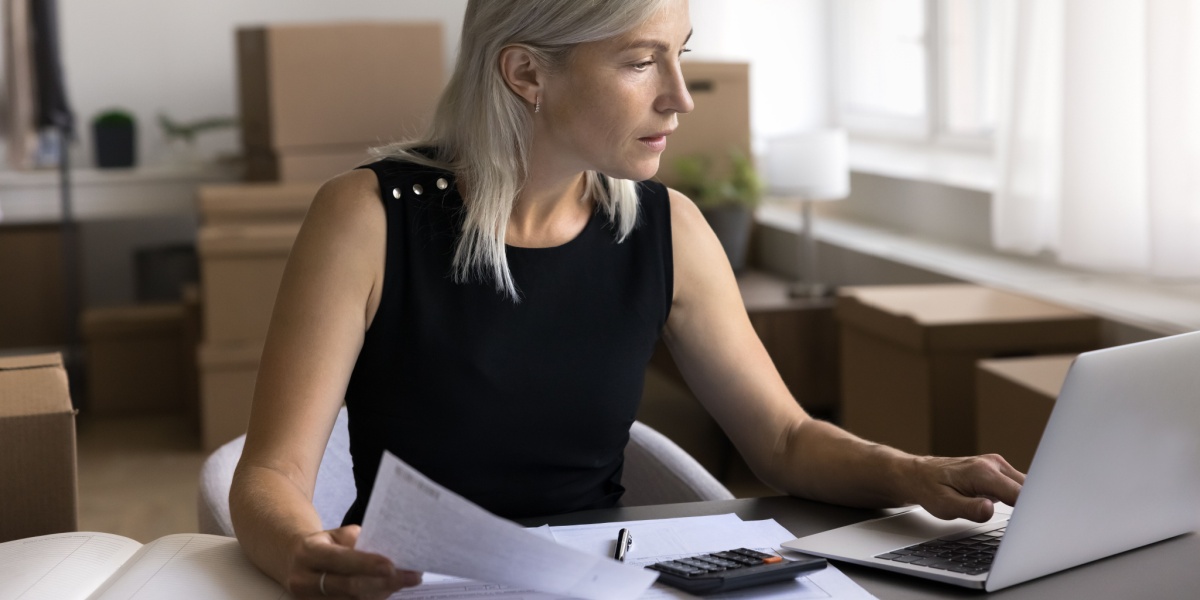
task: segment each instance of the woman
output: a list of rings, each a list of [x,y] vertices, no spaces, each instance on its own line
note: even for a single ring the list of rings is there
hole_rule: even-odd
[[[239,539],[252,561],[298,596],[381,597],[419,581],[419,574],[395,570],[386,558],[352,550],[382,450],[387,449],[444,485],[502,516],[517,517],[613,506],[619,498],[622,452],[640,398],[644,368],[660,334],[688,381],[760,478],[787,494],[855,506],[877,507],[919,503],[940,517],[989,518],[994,497],[1013,504],[1024,478],[998,456],[946,459],[918,457],[869,443],[807,415],[787,390],[750,325],[724,252],[692,201],[650,180],[679,114],[693,110],[678,61],[691,34],[687,0],[471,0],[467,7],[459,59],[427,140],[383,149],[386,159],[332,179],[318,193],[293,249],[272,318],[246,443],[231,495],[231,512]],[[324,532],[310,500],[322,452],[343,398],[349,413],[358,498],[341,528]]]

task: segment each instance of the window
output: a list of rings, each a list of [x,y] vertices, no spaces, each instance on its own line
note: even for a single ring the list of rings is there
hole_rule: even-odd
[[[835,63],[838,115],[842,124],[854,134],[988,148],[996,120],[999,67],[999,37],[997,33],[1003,0],[839,0],[834,4],[836,24]]]

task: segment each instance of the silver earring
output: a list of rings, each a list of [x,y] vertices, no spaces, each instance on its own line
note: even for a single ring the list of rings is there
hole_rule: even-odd
[[[541,108],[540,97],[541,96],[537,96],[536,98],[535,96],[535,113],[540,113]]]

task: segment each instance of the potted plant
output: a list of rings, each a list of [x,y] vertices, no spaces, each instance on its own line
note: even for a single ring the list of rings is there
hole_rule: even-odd
[[[675,162],[678,190],[691,198],[698,206],[720,241],[735,272],[743,270],[745,266],[754,210],[761,202],[764,186],[749,158],[740,151],[734,150],[730,156],[730,168],[723,173],[715,170],[709,157],[701,155],[682,157]]]
[[[100,168],[128,168],[134,166],[136,159],[136,126],[134,117],[124,110],[112,109],[99,114],[92,120],[93,139],[96,165]]]
[[[238,119],[231,117],[213,117],[203,118],[188,122],[177,121],[161,112],[158,116],[158,122],[176,162],[187,164],[199,162],[197,154],[196,139],[198,135],[206,132],[234,128],[239,125]]]

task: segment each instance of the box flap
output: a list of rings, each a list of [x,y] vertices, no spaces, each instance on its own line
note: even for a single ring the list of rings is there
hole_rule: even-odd
[[[1036,347],[1083,348],[1094,345],[1099,333],[1099,321],[1097,317],[1068,308],[1034,299],[972,284],[932,284],[928,285],[848,287],[840,289],[836,312],[839,321],[912,348],[1006,348],[1032,344]]]
[[[262,224],[214,225],[202,227],[199,232],[197,248],[201,259],[207,259],[217,257],[234,257],[250,255],[280,255],[287,256],[299,232],[300,223],[288,224]]]
[[[1072,354],[1019,358],[980,360],[978,367],[1013,383],[1029,389],[1045,397],[1057,399],[1070,367],[1077,355]]]
[[[184,316],[184,306],[179,303],[166,304],[140,305],[93,308],[84,310],[81,316],[81,330],[86,340],[97,336],[124,336],[128,337],[162,335],[177,335],[181,329]]]
[[[0,371],[17,370],[23,370],[33,368],[56,367],[60,368],[63,366],[61,353],[47,353],[44,354],[4,357],[0,357]]]
[[[60,354],[40,355],[0,359],[0,418],[58,413],[73,413],[67,377]]]
[[[320,187],[319,183],[243,183],[200,186],[197,193],[198,210],[206,222],[236,220],[240,221],[273,219],[301,221]]]

